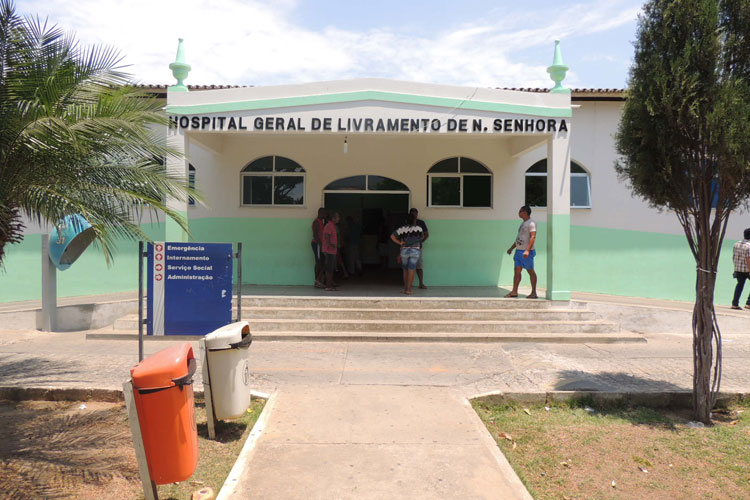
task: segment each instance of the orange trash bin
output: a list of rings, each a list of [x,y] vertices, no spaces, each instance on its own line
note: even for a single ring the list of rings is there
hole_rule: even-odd
[[[191,476],[196,468],[198,456],[198,447],[192,380],[196,367],[192,348],[188,342],[157,352],[130,369],[135,401],[150,475],[153,482],[157,484],[165,484],[183,481]]]

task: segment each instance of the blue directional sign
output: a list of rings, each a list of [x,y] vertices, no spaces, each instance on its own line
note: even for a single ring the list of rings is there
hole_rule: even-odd
[[[231,243],[204,243],[157,242],[148,245],[147,306],[147,335],[204,335],[231,322],[232,298],[233,249]]]

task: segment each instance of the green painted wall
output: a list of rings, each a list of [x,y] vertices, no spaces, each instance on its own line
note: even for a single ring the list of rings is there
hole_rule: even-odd
[[[426,283],[435,286],[495,286],[499,284],[512,282],[513,270],[513,260],[505,252],[515,239],[518,224],[513,221],[426,220],[430,235],[425,245],[424,263]],[[546,268],[543,258],[538,255],[536,261],[543,273]],[[546,238],[540,238],[539,247],[546,246]]]
[[[621,295],[686,300],[694,300],[695,265],[683,236],[576,226],[572,226],[569,281],[572,290]],[[249,284],[309,285],[312,281],[311,221],[307,219],[242,218],[238,219],[196,219],[189,221],[194,241],[243,243],[243,282]],[[427,283],[434,286],[461,285],[486,286],[508,285],[512,282],[513,260],[505,252],[514,239],[520,220],[492,221],[426,220],[431,234],[425,248],[425,274]],[[88,249],[70,270],[58,273],[58,293],[60,297],[135,290],[137,286],[137,243],[125,241],[119,243],[113,266],[108,268],[98,248]],[[28,235],[22,243],[9,246],[5,267],[0,273],[0,301],[39,300],[41,293],[40,262],[41,235]],[[734,288],[731,258],[733,240],[724,243],[716,291],[717,303],[729,304]],[[546,223],[539,223],[536,267],[541,288],[546,285]],[[164,225],[152,224],[143,227],[155,239],[163,239]],[[525,274],[523,284],[529,284]]]
[[[137,289],[137,254],[138,242],[122,240],[116,243],[117,248],[112,266],[108,266],[100,249],[93,245],[84,252],[71,268],[57,273],[58,296],[62,297],[130,291]],[[0,273],[0,302],[35,300],[41,300],[41,234],[25,235],[21,243],[8,246],[6,259]],[[161,238],[164,233],[164,224],[148,224],[141,227],[151,238]]]
[[[215,242],[243,243],[243,283],[252,284],[306,285],[312,283],[314,278],[312,249],[310,245],[312,220],[298,219],[262,218],[264,219],[241,218],[237,219],[198,219],[190,221],[190,228],[194,241]]]
[[[572,226],[571,231],[571,262],[570,281],[572,290],[621,295],[693,301],[695,297],[695,263],[684,236],[597,228],[578,226]],[[732,247],[736,240],[725,240],[723,245],[715,292],[716,303],[730,304],[736,282],[733,278]],[[750,288],[746,286],[745,297]]]

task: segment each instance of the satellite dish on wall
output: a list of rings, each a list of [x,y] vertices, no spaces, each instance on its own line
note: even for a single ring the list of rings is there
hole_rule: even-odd
[[[50,259],[57,269],[62,271],[68,269],[80,256],[83,252],[94,240],[96,236],[93,227],[85,218],[78,214],[74,214],[65,217],[50,233],[49,250]]]

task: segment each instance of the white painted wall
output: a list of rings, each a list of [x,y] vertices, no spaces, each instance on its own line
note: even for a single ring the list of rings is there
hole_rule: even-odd
[[[628,186],[619,180],[614,167],[617,156],[615,149],[614,138],[619,123],[623,102],[573,102],[581,107],[574,108],[571,133],[571,157],[590,173],[592,209],[571,208],[571,221],[572,225],[684,235],[674,213],[650,208],[646,202],[633,196]],[[520,158],[518,168],[512,170],[508,182],[521,187],[523,179],[517,179],[517,173],[525,170],[537,161],[546,157],[546,147],[541,147]],[[732,215],[727,231],[727,239],[741,239],[743,229],[750,226],[750,217],[747,212],[739,212]],[[545,220],[544,210],[538,209],[533,216],[539,220]]]
[[[217,155],[195,145],[191,146],[191,162],[196,168],[196,185],[211,202],[211,208],[197,207],[190,210],[190,217],[276,217],[313,218],[323,200],[322,192],[327,184],[339,178],[364,174],[380,175],[392,178],[406,184],[411,190],[411,204],[419,209],[421,217],[437,219],[475,219],[514,218],[523,198],[523,193],[514,193],[515,188],[506,181],[515,165],[507,150],[507,140],[495,137],[462,137],[439,135],[347,135],[348,152],[344,154],[344,134],[263,134],[239,134],[224,139],[221,154]],[[431,166],[443,159],[454,156],[468,156],[484,164],[493,172],[493,208],[427,208],[427,172]],[[285,156],[294,160],[306,168],[305,207],[240,207],[240,172],[250,162],[260,157],[269,155]]]

